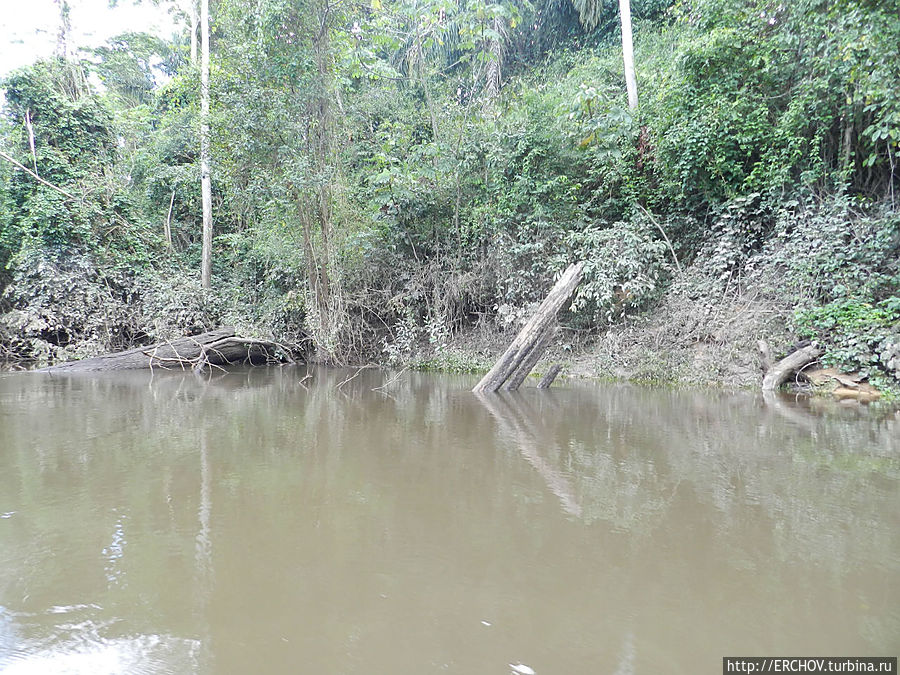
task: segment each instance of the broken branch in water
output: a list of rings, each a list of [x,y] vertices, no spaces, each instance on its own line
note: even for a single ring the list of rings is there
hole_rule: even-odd
[[[341,382],[335,387],[339,391],[344,385],[358,377],[363,370],[374,366],[366,365],[359,368],[356,373],[351,376],[349,376]]]
[[[378,387],[373,388],[372,391],[382,391],[396,382],[403,374],[407,370],[408,366],[404,366],[395,376],[382,385]]]

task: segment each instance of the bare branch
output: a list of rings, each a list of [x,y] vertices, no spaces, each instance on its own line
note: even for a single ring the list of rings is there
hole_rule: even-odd
[[[651,221],[655,225],[662,235],[668,247],[680,277],[683,273],[683,271],[677,257],[673,247],[663,228],[650,211],[646,209],[642,204],[637,204],[638,207]]]
[[[12,157],[4,152],[0,150],[0,156],[13,164],[30,175],[41,183],[71,199],[76,199],[75,196],[56,186],[41,177],[33,171],[20,163]]]

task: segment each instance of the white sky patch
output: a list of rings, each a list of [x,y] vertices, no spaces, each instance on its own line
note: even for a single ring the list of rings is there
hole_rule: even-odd
[[[172,3],[166,3],[156,6],[147,1],[136,5],[133,0],[120,0],[116,7],[111,8],[108,0],[69,0],[71,32],[69,39],[69,49],[83,47],[90,48],[100,46],[110,38],[124,32],[144,32],[167,38],[179,30],[178,21],[171,11]],[[54,0],[0,0],[0,77],[15,69],[52,55],[56,47],[59,25],[59,10]]]

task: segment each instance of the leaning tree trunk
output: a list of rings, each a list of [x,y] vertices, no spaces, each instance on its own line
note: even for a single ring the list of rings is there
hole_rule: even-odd
[[[472,390],[477,393],[496,392],[509,380],[513,378],[507,388],[513,390],[517,388],[536,364],[552,336],[555,326],[557,313],[567,302],[581,280],[584,262],[571,264],[563,274],[535,313],[493,367]]]
[[[552,384],[561,371],[562,369],[561,364],[554,364],[541,379],[537,387],[539,389],[549,389]]]
[[[522,384],[534,368],[549,345],[557,330],[557,323],[554,316],[543,328],[541,333],[529,348],[519,364],[513,372],[504,386],[504,389],[511,391],[517,390]]]

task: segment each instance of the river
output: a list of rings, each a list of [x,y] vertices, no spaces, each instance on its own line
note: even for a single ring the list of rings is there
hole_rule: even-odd
[[[741,393],[677,391],[567,381],[550,390],[478,397],[469,392],[475,377],[287,367],[239,369],[206,378],[164,371],[59,378],[25,372],[0,375],[0,673],[282,673],[396,675],[437,673],[550,675],[721,672],[723,656],[874,656],[900,653],[900,415]]]

